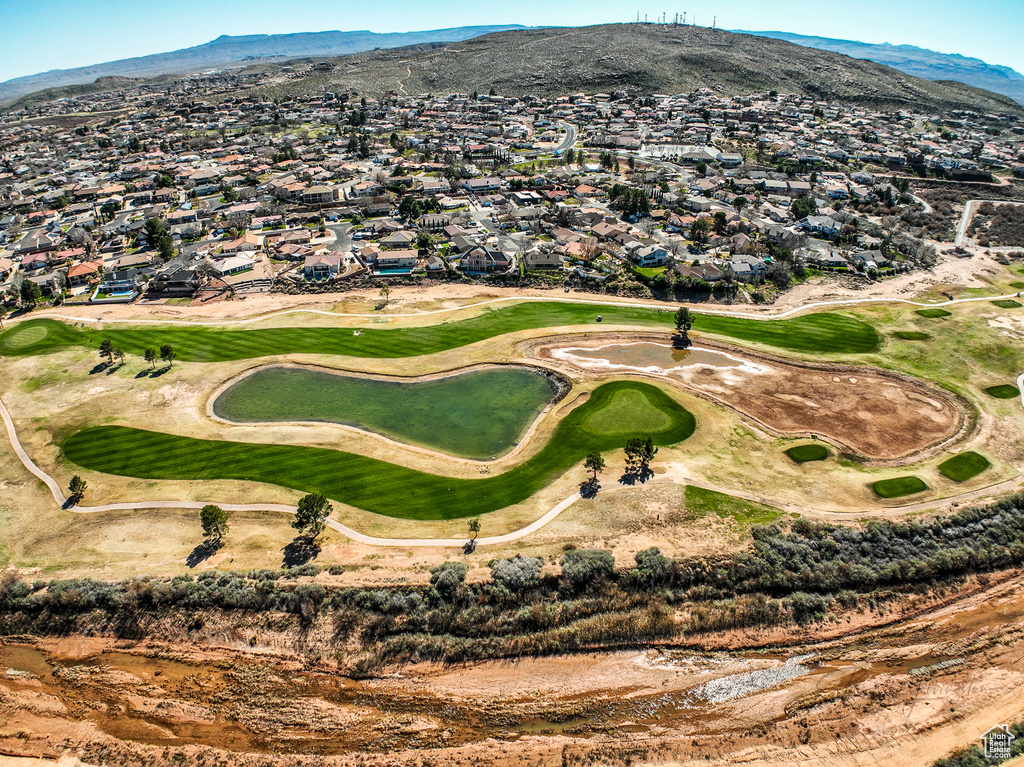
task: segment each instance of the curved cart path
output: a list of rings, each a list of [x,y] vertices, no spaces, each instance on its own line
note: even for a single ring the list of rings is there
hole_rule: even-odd
[[[1006,296],[968,298],[935,303],[924,303],[903,299],[859,299],[813,303],[768,316],[743,312],[705,312],[762,320],[781,318],[813,308],[871,303],[901,303],[925,307],[937,307],[1014,297],[1011,293]],[[326,523],[330,528],[359,543],[376,546],[428,547],[462,547],[467,539],[380,538],[363,534],[329,518]],[[5,404],[0,399],[0,412],[13,450],[26,469],[46,485],[56,503],[63,508],[68,502],[60,485],[34,463],[20,443],[13,420]],[[821,512],[830,516],[846,516],[850,513],[869,514],[916,511],[934,507],[937,502],[957,502],[974,500],[994,492],[1019,488],[1024,481],[1020,477],[988,487],[935,501],[885,509],[868,509],[843,513]],[[518,530],[503,535],[477,538],[476,545],[498,545],[521,539],[542,528],[581,498],[580,493],[575,493],[562,501],[534,522]],[[74,513],[90,513],[161,508],[180,509],[201,509],[206,503],[182,501],[145,501],[139,502],[73,507]],[[544,297],[508,297],[494,299],[463,307],[406,315],[413,316],[447,313],[475,306],[511,301],[536,300],[650,308],[668,308],[659,304],[641,304]],[[375,315],[339,315],[319,310],[294,309],[248,319],[220,322],[149,320],[118,320],[116,322],[196,325],[211,324],[241,324],[265,319],[272,316],[296,313],[310,313],[334,316],[379,316]],[[271,511],[294,514],[297,507],[281,504],[219,504],[226,511]],[[748,494],[722,488],[720,492],[727,492],[748,500],[764,501]],[[53,317],[75,321],[102,322],[95,319],[46,314]],[[1016,379],[1024,406],[1024,373]]]

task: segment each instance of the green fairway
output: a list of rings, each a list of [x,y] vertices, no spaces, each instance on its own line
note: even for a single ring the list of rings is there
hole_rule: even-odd
[[[999,300],[993,300],[991,303],[996,306],[1005,309],[1020,308],[1023,306],[1020,302],[1010,299],[1001,299]]]
[[[936,308],[932,309],[927,309],[917,310],[916,313],[922,317],[931,319],[940,318],[951,316],[951,313],[941,309]]]
[[[827,448],[821,444],[811,443],[808,444],[796,446],[785,451],[787,455],[794,461],[798,463],[812,462],[827,459],[830,454]]]
[[[1024,290],[1024,282],[1012,282],[1009,283],[1010,287],[1018,290]]]
[[[1018,397],[1020,392],[1016,385],[1004,384],[989,387],[985,389],[986,393],[995,398],[1002,399],[1012,399]]]
[[[657,446],[675,444],[687,439],[695,429],[694,416],[658,388],[640,382],[616,381],[598,387],[587,402],[571,412],[561,423],[546,446],[526,462],[502,474],[483,479],[460,479],[434,475],[359,455],[319,448],[203,440],[117,426],[90,427],[73,434],[63,445],[64,456],[73,463],[98,472],[150,479],[201,480],[225,479],[272,483],[304,492],[319,493],[338,501],[387,516],[421,520],[461,518],[485,513],[523,501],[580,462],[590,452],[620,449],[628,437],[651,437]],[[657,431],[629,431],[628,419],[637,419],[637,396],[647,401],[646,408],[663,413],[665,426]]]
[[[922,492],[928,489],[927,483],[915,476],[907,476],[874,482],[871,487],[879,497],[889,499],[902,497]]]
[[[271,367],[257,371],[230,386],[212,403],[215,415],[233,422],[266,422],[315,421],[337,423],[377,432],[399,440],[474,459],[490,459],[513,448],[555,392],[550,380],[527,368],[506,366],[473,371],[428,381],[379,380],[307,368]],[[667,419],[659,410],[653,413]]]
[[[356,334],[349,328],[299,327],[235,330],[200,327],[195,328],[139,326],[118,327],[101,330],[76,328],[56,320],[40,319],[19,324],[0,333],[0,355],[32,355],[83,344],[97,349],[104,339],[133,356],[141,356],[145,349],[170,344],[181,361],[212,362],[291,354],[315,354],[381,358],[396,358],[438,353],[511,332],[564,325],[597,325],[597,316],[601,314],[604,325],[626,325],[660,327],[668,334],[672,328],[671,312],[634,307],[597,306],[551,302],[526,302],[488,311],[479,317],[422,327],[387,329],[368,327]],[[812,314],[793,319],[764,321],[697,314],[694,324],[696,330],[797,352],[830,354],[867,353],[877,349],[881,338],[872,326],[858,319],[831,313]]]
[[[914,341],[923,341],[928,340],[932,337],[926,333],[918,331],[897,331],[892,334],[901,340]]]
[[[967,451],[951,458],[939,465],[938,469],[946,477],[957,482],[963,482],[973,478],[988,469],[992,465],[984,456],[972,451]]]

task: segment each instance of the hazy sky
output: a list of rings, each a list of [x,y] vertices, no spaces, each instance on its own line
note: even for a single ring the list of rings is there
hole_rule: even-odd
[[[781,0],[679,0],[675,6],[665,2],[606,0],[520,0],[501,4],[487,0],[431,2],[411,0],[172,0],[0,0],[0,81],[56,68],[69,68],[198,45],[224,34],[234,35],[369,29],[378,32],[423,30],[472,25],[517,24],[532,26],[574,26],[635,20],[638,11],[651,17],[685,12],[701,26],[710,26],[715,15],[719,28],[790,32],[879,43],[910,44],[947,53],[958,53],[1024,71],[1024,0]]]

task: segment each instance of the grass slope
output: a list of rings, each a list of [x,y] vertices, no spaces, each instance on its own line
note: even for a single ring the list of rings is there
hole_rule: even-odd
[[[897,331],[892,334],[901,340],[914,341],[923,341],[928,340],[932,337],[926,333],[918,331]]]
[[[1021,303],[1011,299],[1000,299],[991,301],[992,304],[1003,309],[1022,308],[1022,304]]]
[[[983,456],[971,450],[952,457],[938,466],[939,471],[948,478],[957,482],[963,482],[973,478],[988,469],[992,464]]]
[[[781,516],[781,512],[771,507],[708,489],[687,485],[685,489],[685,500],[687,515],[690,519],[697,519],[713,513],[722,518],[731,517],[740,525],[769,524]]]
[[[214,362],[287,354],[319,354],[382,358],[395,358],[433,354],[519,330],[570,325],[595,325],[599,313],[605,325],[620,324],[671,328],[670,312],[634,307],[621,307],[545,302],[526,302],[488,311],[478,317],[423,327],[389,329],[365,328],[356,336],[352,330],[319,327],[230,330],[210,328],[132,327],[97,330],[76,328],[56,320],[42,319],[22,323],[0,333],[0,354],[23,356],[79,345],[97,347],[106,338],[131,355],[141,355],[146,348],[171,344],[181,361]],[[855,318],[829,313],[820,313],[787,320],[763,321],[698,314],[693,326],[696,330],[796,352],[813,353],[869,353],[879,348],[880,336],[872,326]]]
[[[553,386],[545,377],[525,368],[506,366],[499,368],[480,370],[428,381],[377,380],[306,368],[272,367],[259,370],[228,387],[213,403],[214,414],[233,422],[279,422],[312,421],[345,424],[372,431],[403,441],[474,459],[488,459],[510,451],[553,395]]]
[[[916,312],[919,316],[930,319],[944,318],[945,317],[951,316],[951,312],[941,309],[935,308],[933,309],[927,309],[917,310]]]
[[[462,518],[489,512],[523,501],[577,464],[591,451],[606,451],[621,448],[628,436],[651,436],[657,445],[676,444],[688,438],[695,430],[694,416],[659,389],[644,383],[621,381],[604,384],[563,420],[547,445],[539,453],[512,470],[486,479],[461,479],[433,475],[351,453],[309,447],[203,440],[117,426],[90,427],[74,434],[62,445],[65,458],[79,466],[103,473],[151,479],[206,480],[222,479],[272,483],[300,491],[321,493],[332,499],[383,515],[417,520]],[[646,407],[665,417],[665,426],[657,431],[627,431],[637,414],[636,397],[646,400]]]

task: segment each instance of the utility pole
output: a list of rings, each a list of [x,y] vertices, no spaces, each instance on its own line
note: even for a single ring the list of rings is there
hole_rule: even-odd
[[[717,27],[717,16],[714,16],[713,19],[713,24],[712,29],[716,29]]]

